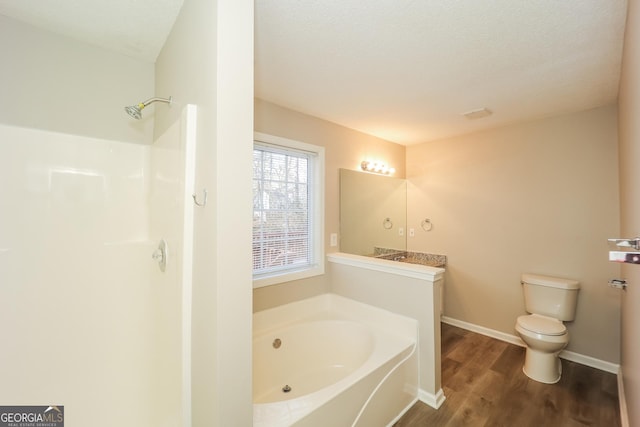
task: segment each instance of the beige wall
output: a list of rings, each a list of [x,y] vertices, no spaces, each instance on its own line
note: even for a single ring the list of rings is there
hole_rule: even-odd
[[[621,211],[621,237],[634,237],[640,235],[640,169],[638,165],[640,161],[640,89],[639,77],[640,73],[640,5],[637,0],[630,0],[628,12],[619,100],[619,122],[620,144],[619,148]],[[640,265],[623,265],[621,277],[628,279],[629,287],[622,295],[622,320],[621,325],[622,333],[621,364],[630,426],[640,425],[640,350]]]
[[[581,282],[576,321],[567,325],[571,338],[568,350],[613,363],[619,360],[619,291],[608,287],[607,280],[618,275],[619,267],[607,261],[607,238],[617,235],[619,230],[618,205],[616,107],[610,106],[597,109],[414,146],[407,147],[408,209],[408,228],[415,227],[417,237],[408,239],[408,248],[412,250],[445,254],[448,258],[444,295],[446,316],[513,335],[516,318],[525,313],[520,278],[521,273],[525,272],[577,279]],[[419,227],[423,218],[430,218],[434,228],[427,233]]]
[[[371,158],[383,161],[396,169],[396,177],[405,177],[405,148],[400,145],[382,140],[333,123],[290,110],[255,98],[254,113],[254,131],[260,132],[325,147],[325,249],[327,253],[338,251],[337,247],[330,247],[330,233],[339,233],[339,168],[357,170],[362,160]],[[254,311],[260,310],[323,293],[329,291],[325,275],[314,278],[254,289]]]
[[[2,62],[0,69],[0,123],[17,126],[118,141],[150,144],[152,140],[153,116],[147,115],[143,120],[137,121],[129,117],[124,111],[124,106],[134,104],[152,96],[154,83],[153,64],[144,62],[83,43],[73,39],[41,30],[0,15],[0,55]]]
[[[192,308],[192,412],[193,426],[224,426],[232,419],[234,425],[252,425],[251,366],[251,311],[252,293],[251,256],[251,160],[253,128],[253,0],[223,0],[211,1],[185,0],[180,14],[156,63],[157,95],[174,97],[175,105],[168,109],[157,109],[155,133],[160,134],[174,122],[186,103],[198,106],[195,191],[201,196],[203,188],[209,192],[207,207],[194,209],[194,258]]]

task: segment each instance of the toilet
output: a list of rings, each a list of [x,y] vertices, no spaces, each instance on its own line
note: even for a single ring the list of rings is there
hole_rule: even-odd
[[[521,279],[524,295],[526,311],[531,314],[517,317],[515,329],[526,345],[526,352],[523,372],[530,378],[539,382],[550,384],[556,383],[561,379],[562,366],[558,355],[567,345],[569,341],[569,334],[563,322],[574,320],[577,302],[577,296],[579,289],[579,281],[531,274],[522,274]]]

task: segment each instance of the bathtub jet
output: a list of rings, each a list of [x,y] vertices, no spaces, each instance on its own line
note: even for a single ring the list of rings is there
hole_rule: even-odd
[[[132,117],[138,120],[142,119],[142,110],[149,105],[156,102],[161,102],[169,104],[173,103],[171,95],[169,98],[164,98],[154,97],[147,100],[138,104],[124,107],[125,111]]]

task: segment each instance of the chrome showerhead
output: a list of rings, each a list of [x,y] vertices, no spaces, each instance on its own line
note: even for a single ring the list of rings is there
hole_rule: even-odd
[[[155,102],[162,102],[166,103],[171,104],[172,100],[172,97],[166,98],[159,98],[155,97],[147,100],[138,104],[124,107],[125,110],[129,115],[138,120],[142,118],[142,110],[147,106]]]
[[[138,120],[142,118],[141,110],[144,108],[144,105],[145,104],[141,103],[137,105],[127,106],[126,105],[125,110],[129,115]]]

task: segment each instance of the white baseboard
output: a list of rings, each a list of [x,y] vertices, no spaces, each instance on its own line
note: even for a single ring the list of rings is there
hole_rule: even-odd
[[[419,389],[418,394],[418,399],[424,403],[434,408],[434,409],[438,409],[444,402],[446,398],[442,389],[438,390],[436,394],[429,393],[422,389]]]
[[[474,332],[487,336],[516,345],[523,347],[527,347],[520,337],[484,327],[470,323],[445,316],[442,316],[441,321],[444,323]]]
[[[474,332],[516,345],[523,347],[527,345],[517,336],[498,331],[470,323],[445,316],[442,316],[441,321],[444,323]],[[595,368],[609,373],[618,374],[620,366],[616,364],[591,357],[570,351],[564,350],[558,355],[564,359],[587,366]]]
[[[617,375],[620,365],[598,359],[592,357],[569,351],[563,350],[559,356],[564,359],[601,370],[607,372]]]
[[[622,371],[622,367],[620,367],[617,373],[618,394],[620,410],[621,423],[621,427],[630,427],[629,421],[626,401]]]

